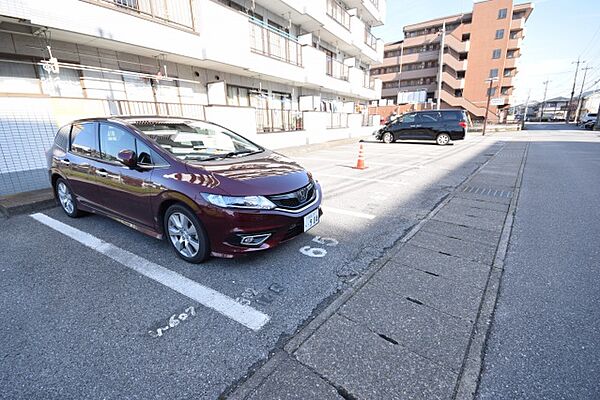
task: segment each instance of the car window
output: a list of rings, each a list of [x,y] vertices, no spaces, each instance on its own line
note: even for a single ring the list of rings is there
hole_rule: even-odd
[[[114,125],[101,123],[100,128],[100,146],[102,159],[112,162],[118,162],[118,153],[123,150],[130,150],[135,151],[135,139],[133,135],[124,129]]]
[[[447,121],[460,121],[462,118],[462,113],[460,112],[442,112],[442,120]]]
[[[71,132],[71,151],[76,154],[91,157],[99,157],[99,152],[97,131],[97,127],[96,123],[78,123],[73,125]]]
[[[417,122],[426,123],[430,123],[439,121],[438,120],[438,114],[436,113],[431,112],[429,113],[423,113],[417,114],[416,118]]]
[[[261,151],[262,149],[229,130],[214,124],[198,121],[157,121],[136,121],[132,124],[158,145],[178,158],[185,160],[209,160],[229,156],[240,156]]]
[[[71,125],[69,124],[59,129],[57,133],[54,141],[55,145],[64,150],[68,148],[69,137],[71,130]]]
[[[136,152],[138,160],[138,164],[144,166],[169,166],[168,162],[149,146],[141,140],[136,139]]]
[[[415,118],[416,114],[412,113],[413,114],[406,114],[402,116],[401,121],[401,122],[406,123],[410,123],[415,122]]]

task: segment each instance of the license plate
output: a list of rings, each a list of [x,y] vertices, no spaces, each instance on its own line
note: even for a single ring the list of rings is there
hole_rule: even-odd
[[[319,223],[319,209],[316,209],[310,213],[305,216],[304,217],[304,232],[308,231],[310,229]]]

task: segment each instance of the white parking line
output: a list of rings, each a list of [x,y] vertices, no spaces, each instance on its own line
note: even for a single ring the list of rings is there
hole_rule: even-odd
[[[346,215],[361,218],[372,220],[372,219],[376,218],[376,215],[346,210],[336,208],[327,206],[321,206],[322,210],[325,212],[330,212],[336,214]]]
[[[326,174],[322,173],[318,173],[314,175],[317,179],[323,177],[337,178],[341,180],[350,180],[368,182],[373,182],[384,183],[399,186],[408,183],[397,181],[391,180],[387,180],[372,178],[363,178],[353,177],[344,175]]]
[[[40,213],[30,215],[34,219],[92,249],[131,269],[188,297],[207,307],[212,309],[233,320],[255,331],[260,330],[269,320],[269,316],[251,307],[239,303],[233,299],[170,270],[102,240],[92,235],[77,229]]]

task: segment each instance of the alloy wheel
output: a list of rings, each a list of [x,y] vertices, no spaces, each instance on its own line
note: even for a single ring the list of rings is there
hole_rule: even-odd
[[[450,138],[448,134],[441,134],[439,135],[438,135],[436,140],[438,145],[445,145],[449,143],[450,142]]]
[[[196,228],[192,221],[187,216],[180,212],[175,212],[169,216],[167,226],[169,237],[176,250],[182,255],[189,258],[195,257],[197,255],[200,248],[200,239]]]
[[[385,132],[383,136],[383,139],[384,143],[389,143],[393,142],[393,135],[389,132]]]
[[[69,189],[64,182],[60,182],[57,187],[57,191],[58,197],[62,207],[66,213],[70,215],[74,213],[75,208],[72,195]]]

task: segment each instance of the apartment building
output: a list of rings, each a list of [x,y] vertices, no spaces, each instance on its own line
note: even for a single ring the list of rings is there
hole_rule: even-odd
[[[47,187],[44,151],[48,148],[58,127],[72,119],[91,116],[151,114],[186,116],[217,122],[266,146],[273,148],[333,140],[370,131],[367,107],[369,100],[380,98],[381,81],[370,77],[370,66],[383,61],[383,42],[371,34],[371,27],[383,24],[386,10],[386,0],[0,0],[0,181],[0,195]]]
[[[472,12],[444,17],[403,27],[404,40],[385,45],[383,64],[372,69],[370,74],[381,78],[383,82],[382,98],[402,102],[406,99],[417,99],[436,103],[439,96],[443,108],[465,108],[476,119],[483,119],[489,92],[491,98],[490,119],[495,120],[503,119],[512,101],[515,77],[523,39],[525,35],[525,24],[533,9],[533,3],[513,4],[512,0],[489,0],[474,3]],[[441,93],[438,93],[438,78],[442,83]],[[441,34],[445,23],[445,35]],[[493,79],[491,89],[489,79]],[[442,35],[444,43],[442,52]]]

